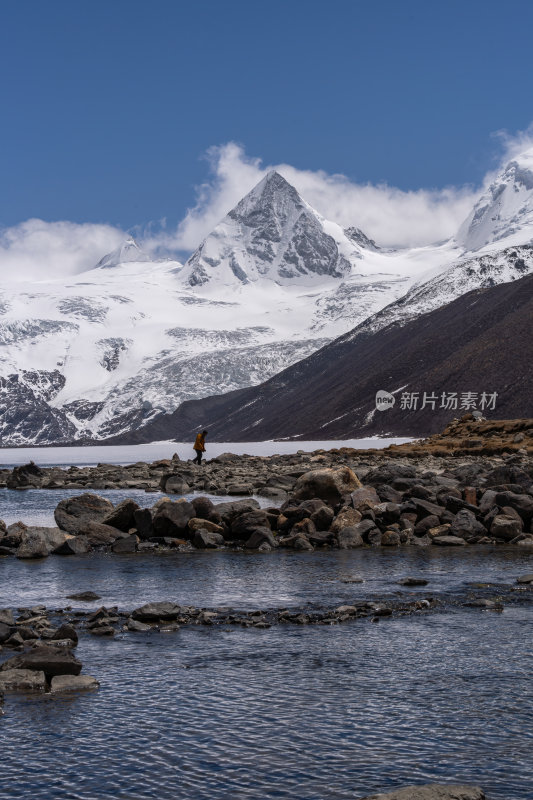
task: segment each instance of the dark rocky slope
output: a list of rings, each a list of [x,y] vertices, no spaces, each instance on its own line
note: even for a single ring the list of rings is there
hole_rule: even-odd
[[[173,413],[160,416],[141,430],[107,441],[119,443],[137,443],[171,438],[189,440],[201,426],[208,428],[210,441],[255,441],[284,437],[320,440],[369,436],[378,434],[424,436],[437,432],[468,408],[440,408],[442,394],[471,392],[478,395],[497,392],[495,410],[486,410],[487,416],[512,418],[533,416],[533,276],[527,276],[517,281],[471,292],[440,308],[405,324],[394,323],[375,333],[355,329],[314,354],[258,386],[184,403]],[[395,393],[395,406],[385,411],[376,411],[375,396],[378,389]],[[402,392],[419,393],[418,410],[400,408]],[[420,408],[424,392],[438,396],[436,407]]]

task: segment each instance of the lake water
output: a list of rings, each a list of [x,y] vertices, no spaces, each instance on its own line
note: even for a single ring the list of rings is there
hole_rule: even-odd
[[[8,696],[0,726],[2,761],[1,800],[89,800],[119,798],[131,800],[349,800],[398,785],[439,780],[482,784],[491,800],[531,800],[533,707],[530,607],[508,606],[501,614],[459,607],[421,616],[383,619],[375,625],[367,618],[336,626],[275,626],[266,630],[192,627],[169,634],[127,634],[105,641],[82,634],[78,650],[85,670],[102,681],[98,692],[66,698]],[[91,589],[102,595],[103,602],[131,608],[153,598],[196,604],[258,607],[344,601],[377,592],[407,591],[396,583],[402,575],[424,575],[431,583],[413,594],[452,594],[473,579],[514,583],[517,575],[533,569],[533,557],[505,548],[494,552],[368,551],[250,555],[223,553],[132,556],[51,557],[38,563],[0,559],[0,606],[44,602],[52,608],[66,605],[70,592]],[[343,584],[342,578],[359,574],[365,584]]]
[[[0,468],[8,468],[33,461],[41,466],[95,465],[99,463],[128,464],[140,461],[150,462],[171,457],[176,452],[183,461],[194,457],[192,443],[178,443],[170,441],[147,444],[126,446],[51,447],[33,448],[8,448],[0,449]],[[309,452],[319,449],[328,449],[346,447],[361,449],[373,448],[382,449],[392,444],[401,444],[412,440],[408,438],[384,438],[374,437],[369,439],[289,442],[285,441],[270,441],[243,443],[224,443],[206,442],[206,458],[213,458],[225,452],[264,456],[295,453],[299,450]]]
[[[458,600],[475,582],[514,585],[518,575],[533,571],[533,554],[509,547],[460,549],[418,548],[259,554],[226,551],[119,555],[99,553],[84,557],[51,557],[33,562],[0,557],[0,607],[20,607],[43,603],[49,607],[96,608],[100,603],[128,610],[153,599],[205,607],[270,608],[332,605],[380,597],[438,597],[445,603],[441,611],[372,622],[367,618],[335,626],[276,625],[267,630],[197,626],[166,634],[120,634],[108,641],[82,633],[77,651],[86,672],[102,682],[98,692],[67,697],[7,696],[0,728],[1,767],[0,800],[334,800],[349,800],[401,785],[434,781],[482,784],[490,800],[530,800],[533,781],[533,658],[531,644],[532,606],[509,605],[500,613],[462,607]],[[169,443],[128,448],[66,448],[55,451],[10,451],[11,463],[123,463],[169,457],[179,446]],[[81,490],[0,491],[0,519],[50,525],[58,501]],[[162,495],[138,490],[98,492],[116,502],[129,495],[142,505],[151,505]],[[86,590],[96,591],[102,599],[92,604],[67,600],[69,594]],[[428,586],[408,590],[397,582],[407,576],[427,578]],[[291,449],[313,449],[326,443],[290,443]],[[280,452],[282,443],[262,443]],[[234,443],[219,448],[238,452]],[[243,451],[254,452],[254,446],[242,445]]]

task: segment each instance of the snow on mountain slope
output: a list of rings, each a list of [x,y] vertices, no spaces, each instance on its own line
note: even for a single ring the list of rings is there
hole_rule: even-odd
[[[533,147],[516,157],[506,165],[479,200],[471,213],[458,232],[457,241],[468,251],[476,250],[490,243],[506,241],[507,245],[528,243],[533,237]]]
[[[143,425],[157,413],[173,410],[184,400],[228,391],[257,383],[306,356],[403,293],[426,264],[411,254],[395,258],[383,253],[356,228],[347,237],[339,226],[320,217],[283,178],[273,172],[244,198],[183,267],[177,262],[151,261],[132,238],[99,262],[96,267],[67,281],[9,284],[0,296],[0,434],[4,445],[106,437]],[[214,241],[225,253],[218,263],[205,261]],[[50,386],[44,396],[40,386]]]
[[[173,411],[181,402],[258,384],[345,333],[351,336],[374,332],[394,322],[402,323],[438,307],[472,289],[512,280],[533,270],[533,222],[530,218],[529,155],[511,162],[494,184],[505,188],[491,191],[464,224],[457,239],[442,244],[399,251],[382,250],[355,226],[345,230],[320,216],[277,172],[269,173],[219,224],[184,265],[174,261],[151,261],[132,238],[91,269],[68,280],[10,283],[0,288],[0,443],[4,445],[99,439],[139,428],[162,412]]]

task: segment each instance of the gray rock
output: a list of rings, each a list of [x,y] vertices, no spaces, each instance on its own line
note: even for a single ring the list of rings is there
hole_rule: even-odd
[[[461,538],[454,536],[446,535],[441,536],[437,536],[432,539],[432,544],[439,546],[465,546],[466,544],[465,540]]]
[[[79,496],[68,498],[61,501],[55,509],[54,516],[58,527],[74,535],[80,534],[85,524],[89,522],[101,522],[107,515],[113,511],[113,505],[109,500],[94,494],[86,493]]]
[[[99,682],[93,677],[86,675],[57,675],[52,678],[50,690],[52,693],[84,691],[97,689],[99,686]]]
[[[481,788],[476,786],[458,785],[427,784],[416,786],[409,786],[389,792],[365,797],[360,800],[486,800],[486,796]]]
[[[523,585],[532,584],[533,582],[533,573],[529,573],[518,577],[516,582],[519,584]]]
[[[126,627],[128,631],[133,632],[143,632],[153,630],[149,624],[141,622],[135,619],[129,618],[126,623]]]
[[[361,534],[358,529],[358,526],[348,526],[337,532],[336,537],[339,549],[350,549],[362,547],[364,543]]]
[[[101,596],[91,591],[85,591],[66,596],[70,599],[81,601],[95,601],[101,599]]]
[[[12,658],[0,665],[0,676],[3,671],[13,669],[23,669],[43,671],[48,681],[55,675],[68,674],[78,675],[81,671],[82,664],[74,655],[70,650],[52,647],[43,645],[35,648],[25,653],[16,656]]]
[[[46,689],[46,680],[44,671],[21,668],[11,668],[0,672],[0,692],[44,692]]]
[[[166,537],[173,537],[190,539],[192,533],[188,528],[188,521],[195,516],[195,510],[193,505],[188,502],[173,502],[167,501],[159,505],[153,519],[153,524],[155,535]]]
[[[493,520],[490,529],[491,536],[506,541],[510,541],[520,534],[522,531],[522,523],[513,517],[506,515],[498,515]]]
[[[125,538],[119,539],[114,542],[112,546],[112,552],[119,554],[128,554],[135,553],[139,539],[137,535],[133,534]]]
[[[15,626],[15,621],[13,613],[11,609],[5,608],[7,609],[0,609],[0,622],[6,625],[11,626]]]
[[[15,556],[20,559],[26,559],[43,558],[49,556],[49,549],[43,535],[37,532],[28,530],[24,535],[21,543],[15,552]]]
[[[264,510],[254,510],[239,515],[234,518],[231,523],[231,538],[239,541],[248,540],[253,533],[258,528],[270,528],[268,516]]]
[[[198,529],[194,531],[192,542],[194,546],[199,549],[210,549],[218,547],[225,543],[224,537],[219,533],[202,529]]]
[[[296,499],[304,500],[318,498],[328,503],[339,503],[343,497],[363,487],[353,470],[346,466],[333,468],[325,468],[309,471],[300,476],[295,485],[293,495]]]
[[[181,607],[171,602],[161,601],[157,602],[148,603],[137,609],[132,612],[131,618],[145,622],[163,620],[172,620],[177,618],[181,613]]]
[[[118,504],[114,509],[101,520],[102,523],[127,533],[131,528],[135,527],[135,520],[134,515],[135,511],[139,509],[139,505],[131,499],[126,499]]]
[[[57,555],[82,555],[91,551],[91,546],[86,536],[78,535],[66,539],[64,543],[53,552]]]
[[[266,542],[272,548],[277,546],[276,540],[270,528],[265,526],[263,527],[257,527],[246,541],[245,546],[248,549],[257,549]]]

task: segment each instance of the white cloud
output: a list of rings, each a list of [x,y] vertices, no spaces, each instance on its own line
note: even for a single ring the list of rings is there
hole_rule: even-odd
[[[433,243],[452,237],[470,212],[480,193],[494,177],[494,171],[487,173],[482,187],[449,187],[431,190],[405,191],[387,185],[357,184],[342,175],[331,175],[323,171],[299,170],[287,164],[265,165],[260,159],[247,156],[241,145],[232,142],[210,149],[207,154],[210,167],[209,177],[197,190],[196,202],[175,230],[169,230],[164,220],[155,225],[148,224],[138,237],[144,249],[155,254],[175,251],[192,252],[232,207],[272,169],[279,171],[322,216],[346,226],[355,226],[384,246],[408,247]],[[92,267],[107,253],[119,246],[127,236],[126,232],[109,225],[48,222],[32,218],[13,227],[0,229],[0,280],[41,279],[75,274]],[[496,134],[504,163],[533,145],[533,123],[527,130],[511,135],[504,131]]]
[[[40,280],[74,274],[93,267],[105,254],[119,246],[126,236],[124,232],[109,225],[97,224],[78,224],[70,222],[48,222],[38,219],[31,219],[12,227],[0,229],[0,281],[23,280]]]
[[[323,171],[298,170],[287,164],[263,165],[260,159],[248,157],[241,146],[233,143],[211,148],[208,154],[212,172],[211,179],[199,187],[196,205],[189,210],[174,234],[166,234],[162,242],[167,246],[185,250],[193,250],[231,208],[271,169],[275,169],[287,179],[311,205],[325,217],[345,226],[357,226],[380,244],[387,246],[411,246],[427,244],[448,238],[453,235],[470,211],[481,190],[468,187],[411,191],[407,192],[387,185],[355,184],[343,175],[330,175]]]

